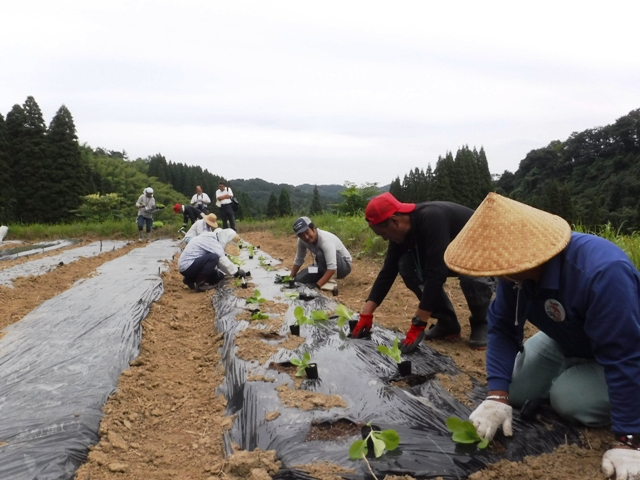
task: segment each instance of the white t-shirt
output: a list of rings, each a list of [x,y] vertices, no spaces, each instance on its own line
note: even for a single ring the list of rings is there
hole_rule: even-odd
[[[223,191],[219,189],[216,192],[216,205],[219,207],[224,204],[228,204],[232,203],[230,198],[225,198],[227,199],[220,200],[219,197],[223,195],[229,195],[233,196],[233,192],[232,192],[231,188],[228,187]]]
[[[306,255],[308,249],[314,256],[318,250],[322,250],[326,259],[327,270],[337,270],[337,256],[343,257],[347,263],[351,265],[352,259],[351,255],[338,237],[332,233],[317,228],[318,237],[316,245],[304,242],[298,237],[297,251],[294,263],[295,266],[301,266],[304,262]]]

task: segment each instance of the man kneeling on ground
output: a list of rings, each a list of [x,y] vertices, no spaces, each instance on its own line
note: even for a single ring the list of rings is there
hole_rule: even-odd
[[[320,229],[307,217],[300,217],[293,223],[293,229],[298,237],[296,258],[290,274],[298,283],[313,284],[324,290],[334,290],[337,286],[335,279],[341,279],[347,276],[351,271],[352,257],[339,238],[332,233]],[[304,263],[307,251],[311,253],[313,264],[303,270],[299,269]]]

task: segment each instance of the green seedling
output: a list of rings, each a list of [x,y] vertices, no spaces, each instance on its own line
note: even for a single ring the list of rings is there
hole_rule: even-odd
[[[336,309],[335,313],[338,317],[337,322],[337,326],[340,327],[345,326],[346,322],[352,319],[354,313],[345,306],[343,304],[339,304]]]
[[[368,450],[367,444],[369,439],[372,441],[374,449],[374,454],[376,458],[382,456],[385,450],[390,451],[394,450],[398,447],[400,440],[398,433],[394,429],[389,429],[381,431],[375,431],[372,429],[365,439],[356,441],[349,447],[349,455],[351,459],[356,460],[363,459],[366,463],[371,475],[377,480],[377,478],[372,470],[370,465],[366,457]],[[371,427],[371,421],[367,425]]]
[[[299,293],[297,292],[292,292],[290,293],[286,293],[284,294],[286,298],[295,299],[296,299],[299,297]]]
[[[316,310],[311,312],[310,316],[312,320],[317,321],[325,321],[329,319],[327,312],[326,312],[322,310]]]
[[[271,318],[268,315],[261,312],[256,312],[252,314],[250,318],[252,321],[255,320],[262,320]]]
[[[458,417],[452,416],[447,418],[446,425],[449,431],[453,433],[452,438],[454,442],[466,444],[478,443],[477,447],[481,449],[486,448],[489,442],[489,439],[480,437],[477,432],[475,427],[472,422],[468,420],[464,421]]]
[[[244,263],[244,261],[239,259],[239,257],[229,255],[228,258],[229,256],[230,261],[239,267],[243,265]]]
[[[401,353],[402,353],[398,347],[398,338],[396,337],[394,341],[394,345],[392,347],[388,347],[384,345],[377,346],[377,350],[382,353],[388,356],[392,359],[398,364],[402,362]]]
[[[295,279],[292,277],[287,275],[281,278],[282,282],[283,283],[287,283]]]
[[[296,324],[300,326],[306,324],[314,325],[314,321],[313,318],[310,318],[306,316],[305,317],[304,310],[301,306],[297,306],[294,310],[294,316],[296,319]]]
[[[241,277],[237,278],[234,282],[234,286],[237,287],[241,286],[242,284],[242,280],[244,280]]]
[[[254,255],[255,251],[255,247],[253,245],[249,245],[248,247],[249,253],[252,257]]]
[[[253,296],[246,298],[246,302],[250,304],[257,304],[264,303],[266,300],[260,296],[261,294],[259,290],[255,288]]]
[[[292,358],[289,362],[298,367],[296,374],[297,377],[301,377],[305,375],[305,370],[308,366],[311,361],[311,358],[309,352],[305,352],[301,359],[297,358]]]

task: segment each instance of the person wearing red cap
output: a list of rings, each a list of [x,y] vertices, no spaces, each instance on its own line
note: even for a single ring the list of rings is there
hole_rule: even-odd
[[[470,348],[485,349],[487,344],[487,314],[494,287],[494,281],[489,278],[475,278],[457,274],[449,269],[444,262],[444,253],[447,247],[465,225],[473,213],[472,209],[455,203],[440,201],[415,204],[399,202],[393,195],[387,192],[373,198],[368,204],[365,211],[366,219],[371,229],[389,243],[388,249],[384,264],[373,285],[352,336],[358,338],[368,333],[372,327],[373,313],[384,299],[399,273],[405,284],[419,298],[419,304],[411,321],[411,326],[400,348],[405,353],[415,350],[423,339],[459,338],[461,329],[454,308],[443,287],[448,277],[459,277],[461,288],[471,311],[470,323],[471,329]],[[437,319],[437,323],[426,329],[430,318]]]
[[[186,227],[188,226],[188,220],[190,220],[192,225],[199,219],[207,216],[202,211],[190,205],[182,205],[177,202],[174,206],[174,213],[176,214],[183,213],[183,226],[182,228],[183,232],[186,231]]]

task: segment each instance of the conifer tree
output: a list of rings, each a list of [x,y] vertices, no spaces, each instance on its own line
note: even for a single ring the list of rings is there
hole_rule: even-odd
[[[49,197],[51,193],[51,183],[48,176],[51,168],[47,150],[46,128],[41,111],[34,98],[30,96],[26,100],[23,106],[15,105],[9,113],[6,121],[9,138],[9,146],[12,176],[12,180],[17,200],[16,219],[26,223],[30,223],[43,220],[44,214],[48,212]]]
[[[49,179],[48,218],[54,223],[68,218],[73,214],[69,212],[78,208],[82,202],[81,197],[88,193],[85,185],[86,173],[81,157],[75,127],[72,116],[66,106],[62,105],[53,118],[49,126],[47,137],[49,147],[48,152],[51,163],[51,167],[48,173]]]
[[[272,192],[269,198],[267,205],[266,212],[266,216],[269,218],[274,218],[279,216],[278,202],[278,198],[276,196],[274,192]]]
[[[455,167],[452,153],[448,151],[445,157],[439,157],[434,172],[434,178],[432,190],[432,196],[433,200],[442,201],[455,201],[453,190],[453,171]]]
[[[399,176],[397,176],[396,179],[391,182],[389,189],[389,193],[390,193],[397,199],[402,202],[406,201],[404,197],[403,192],[402,184],[401,184]]]
[[[320,199],[319,191],[317,185],[314,188],[313,192],[313,196],[309,212],[311,216],[312,215],[315,215],[323,213],[323,208]]]
[[[14,192],[12,187],[9,148],[9,142],[4,118],[0,113],[0,223],[4,224],[13,219],[14,210],[16,201]]]
[[[289,194],[285,188],[282,188],[280,194],[278,202],[278,208],[280,216],[288,216],[292,215],[292,211]]]

